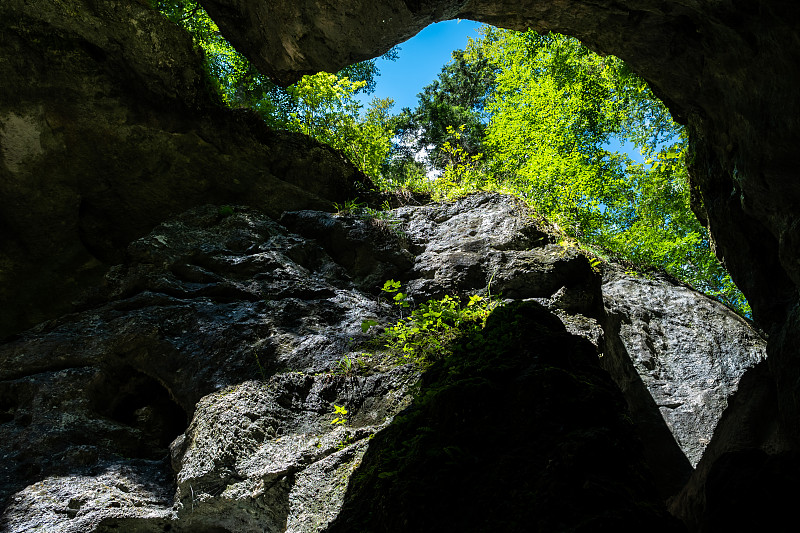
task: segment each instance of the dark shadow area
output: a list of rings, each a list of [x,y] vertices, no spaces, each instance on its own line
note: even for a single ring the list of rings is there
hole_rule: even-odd
[[[658,532],[684,531],[683,526],[666,512],[642,457],[641,447],[625,409],[625,402],[614,382],[599,366],[593,345],[584,339],[567,333],[559,319],[536,303],[512,304],[495,311],[482,332],[461,340],[454,348],[454,355],[435,364],[424,376],[415,403],[396,417],[392,425],[376,435],[348,487],[342,511],[326,532],[437,532],[446,531],[493,532],[625,531],[633,524],[645,531]]]
[[[182,527],[178,525],[174,525],[166,521],[159,525],[151,519],[115,519],[103,521],[94,532],[97,533],[153,533],[157,532],[170,533],[237,533],[221,527],[196,526]]]
[[[168,390],[155,379],[131,368],[124,367],[108,375],[104,384],[89,393],[94,408],[98,413],[132,429],[130,437],[118,443],[118,452],[128,457],[151,459],[162,459],[168,452],[169,444],[187,428],[187,413],[172,399]]]
[[[45,481],[37,490],[48,493],[53,478],[63,478],[63,487],[59,487],[59,493],[68,494],[75,489],[77,476],[97,477],[109,473],[113,477],[120,464],[126,465],[119,479],[130,488],[143,487],[164,505],[169,505],[174,491],[174,476],[169,461],[169,444],[187,427],[187,414],[172,399],[168,390],[155,379],[126,366],[101,369],[91,367],[80,367],[40,373],[0,383],[0,430],[4,438],[0,442],[0,453],[4,458],[0,472],[0,509],[5,509],[15,494],[39,481]],[[23,498],[21,506],[31,503]]]
[[[800,498],[800,455],[794,452],[785,452],[775,455],[769,455],[760,449],[725,453],[719,457],[712,466],[706,482],[706,510],[698,531],[704,533],[747,531],[793,532],[797,530],[796,505]]]
[[[736,393],[729,398],[727,408],[717,424],[711,442],[688,483],[669,503],[670,510],[684,521],[691,531],[707,532],[726,531],[795,531],[794,504],[800,497],[797,481],[800,477],[800,463],[796,455],[788,452],[790,445],[782,433],[777,417],[777,390],[765,360],[743,374]]]
[[[611,375],[626,397],[628,409],[635,426],[637,435],[643,444],[643,451],[645,460],[653,474],[661,498],[665,500],[679,491],[687,482],[693,471],[691,464],[679,445],[664,419],[659,408],[633,364],[620,335],[620,317],[606,316],[603,326],[605,341],[603,366]]]

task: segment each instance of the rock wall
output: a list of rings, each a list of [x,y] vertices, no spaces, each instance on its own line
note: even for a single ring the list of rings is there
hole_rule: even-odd
[[[2,431],[4,522],[13,532],[42,525],[56,531],[241,529],[249,516],[301,531],[325,529],[340,503],[347,512],[335,527],[363,519],[342,485],[325,478],[336,498],[313,492],[321,471],[344,475],[364,458],[366,439],[409,401],[410,374],[380,368],[375,377],[327,376],[360,330],[360,317],[392,313],[374,299],[378,280],[396,274],[423,299],[430,295],[488,289],[541,305],[593,347],[568,335],[531,302],[518,314],[539,317],[546,335],[574,346],[580,369],[566,363],[565,373],[588,378],[575,395],[603,391],[608,427],[620,428],[619,447],[632,452],[611,470],[588,480],[579,474],[593,457],[587,450],[536,448],[535,457],[557,457],[563,495],[591,483],[614,487],[629,474],[640,477],[642,499],[618,499],[619,516],[634,516],[644,505],[653,511],[645,521],[664,516],[659,503],[685,477],[687,452],[696,461],[700,432],[674,437],[657,403],[636,381],[630,367],[647,367],[663,338],[643,311],[603,312],[601,280],[577,251],[558,247],[523,219],[518,208],[496,199],[467,199],[468,208],[434,207],[394,213],[409,228],[403,236],[385,227],[322,213],[334,201],[349,199],[369,184],[340,155],[303,137],[268,131],[249,113],[221,110],[207,90],[199,58],[185,35],[142,2],[7,0],[0,5],[0,289],[0,338],[59,315],[0,346],[0,427]],[[768,526],[778,532],[797,495],[800,397],[797,218],[798,188],[793,178],[798,110],[798,5],[777,0],[560,2],[430,1],[326,3],[202,0],[231,40],[265,70],[286,83],[303,73],[375,56],[435,20],[462,16],[516,29],[551,29],[575,35],[599,51],[618,54],[644,76],[689,131],[695,210],[710,226],[717,250],[752,303],[756,318],[769,334],[768,361],[747,372],[686,487],[670,501],[672,512],[698,531]],[[640,428],[659,427],[640,457],[619,419],[621,402],[587,356],[590,350],[626,356],[611,365]],[[452,424],[436,399],[393,431],[400,438],[421,423]],[[609,326],[625,324],[625,315],[650,332],[650,346],[639,353]],[[326,426],[331,404],[353,400],[352,429]],[[697,364],[723,370],[717,400],[737,387],[725,369],[747,366],[710,364],[707,352]],[[590,421],[570,420],[586,442],[607,446]],[[534,380],[543,369],[520,357],[513,368]],[[504,223],[516,229],[504,237],[475,238]],[[193,448],[209,432],[225,446]],[[291,468],[272,460],[272,452],[299,458]],[[353,392],[371,386],[388,404]],[[539,348],[522,339],[511,351],[534,352]],[[717,421],[719,414],[692,412],[693,420]],[[367,475],[350,495],[372,487]],[[384,505],[383,521],[402,515]],[[529,465],[530,480],[547,472]],[[535,418],[549,425],[556,410]],[[478,409],[473,415],[492,422],[492,415]],[[218,207],[181,212],[214,201]],[[686,387],[686,399],[706,392]],[[447,445],[437,448],[448,457],[457,451]],[[231,211],[218,204],[255,206]],[[480,450],[453,444],[480,458]],[[420,465],[409,455],[408,473]],[[741,361],[760,359],[748,351]]]
[[[689,164],[696,214],[709,225],[716,252],[750,301],[756,319],[772,336],[770,364],[778,381],[782,423],[798,448],[800,444],[800,361],[797,350],[797,289],[800,282],[797,211],[800,199],[795,160],[800,104],[796,89],[800,79],[800,50],[797,46],[800,4],[776,0],[702,2],[698,1],[628,0],[605,2],[579,0],[545,1],[473,0],[390,1],[377,4],[355,0],[332,3],[253,0],[200,0],[233,43],[264,71],[287,84],[302,74],[319,70],[335,71],[350,62],[376,56],[422,29],[431,22],[459,17],[517,30],[551,30],[575,36],[596,51],[620,56],[647,80],[678,121],[688,125],[691,149]]]
[[[222,204],[247,202],[276,215],[286,209],[329,209],[332,202],[354,197],[356,183],[366,180],[340,154],[303,136],[269,131],[254,115],[220,109],[208,89],[200,58],[186,34],[143,3],[78,0],[28,2],[9,0],[0,5],[0,199],[0,266],[0,339],[72,309],[86,289],[100,282],[108,266],[121,262],[127,245],[169,217],[211,201]]]
[[[647,457],[666,498],[682,488],[701,459],[728,404],[728,400],[737,390],[740,378],[749,369],[766,360],[766,341],[748,322],[723,305],[665,277],[646,277],[611,267],[606,270],[602,290],[604,307],[603,330],[605,334],[605,352],[601,364],[613,377],[625,395],[645,447]]]
[[[50,531],[247,531],[442,530],[457,515],[461,529],[481,531],[499,523],[508,531],[622,527],[627,522],[650,524],[656,531],[680,531],[682,526],[667,515],[664,500],[680,490],[698,453],[697,435],[711,434],[725,404],[724,391],[734,390],[745,367],[763,358],[757,333],[723,307],[688,289],[660,280],[601,275],[577,249],[554,244],[555,238],[514,198],[485,193],[447,204],[397,208],[381,219],[308,210],[283,213],[278,221],[251,207],[200,206],[162,224],[127,248],[128,261],[110,269],[90,309],[43,323],[0,346],[0,452],[6,459],[0,477],[3,522],[11,533],[41,526]],[[399,279],[416,303],[444,294],[501,294],[507,303],[482,334],[453,347],[456,354],[425,372],[379,353],[364,357],[362,320],[397,321],[397,308],[377,295],[388,277]],[[685,418],[664,416],[655,404],[669,388],[686,398]],[[703,515],[704,483],[683,498],[679,512]],[[711,345],[735,322],[742,340],[723,353]],[[614,370],[640,367],[648,387],[635,390]],[[645,415],[660,417],[665,433],[652,434]],[[346,424],[332,424],[337,404],[347,409]],[[689,330],[710,341],[704,344],[686,339]],[[664,474],[677,466],[681,484]],[[696,395],[717,398],[715,402],[690,402]],[[625,327],[650,316],[647,327]],[[742,448],[731,442],[719,453]],[[688,375],[691,368],[703,369],[703,376]]]

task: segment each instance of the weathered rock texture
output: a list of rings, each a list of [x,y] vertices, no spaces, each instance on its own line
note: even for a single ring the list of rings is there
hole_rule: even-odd
[[[113,268],[106,278],[105,303],[90,310],[41,325],[0,348],[3,470],[0,479],[1,500],[16,493],[2,518],[19,532],[32,523],[63,531],[89,531],[120,519],[175,519],[173,501],[187,503],[182,508],[213,515],[224,506],[216,502],[199,505],[220,495],[210,485],[223,483],[226,461],[213,459],[214,449],[197,443],[218,440],[234,477],[257,466],[241,467],[260,444],[292,435],[306,443],[331,431],[332,403],[348,404],[352,411],[349,430],[383,423],[402,403],[403,369],[379,377],[348,379],[312,374],[334,367],[353,341],[363,335],[360,323],[367,316],[390,316],[391,308],[352,289],[347,273],[313,243],[292,234],[264,215],[248,209],[222,215],[217,207],[200,207],[164,224],[129,247],[130,264]],[[297,457],[293,472],[328,457],[336,439]],[[197,421],[174,451],[175,472],[166,459],[170,443],[185,431],[188,422],[197,410],[210,413],[197,429]],[[306,378],[282,374],[267,384],[239,385],[280,372],[306,370]],[[216,472],[203,473],[198,461],[215,465]],[[179,474],[180,497],[175,501],[174,475]],[[356,441],[370,432],[366,429],[350,437]],[[276,479],[289,475],[278,470],[272,473]],[[285,498],[294,484],[285,482]],[[281,499],[272,492],[264,498]],[[243,390],[253,392],[248,401]]]
[[[165,222],[127,248],[128,262],[111,268],[88,310],[43,323],[0,346],[0,499],[8,532],[43,527],[50,531],[310,531],[371,530],[364,524],[385,524],[388,530],[441,530],[451,515],[481,531],[491,522],[511,531],[550,531],[563,527],[605,528],[633,521],[664,531],[681,530],[666,514],[662,499],[676,492],[652,466],[668,469],[675,462],[654,462],[647,450],[668,447],[691,454],[697,426],[677,423],[643,449],[636,436],[640,420],[627,418],[626,399],[635,416],[654,404],[653,398],[623,396],[598,362],[597,351],[608,350],[599,325],[643,319],[656,298],[704,301],[704,297],[662,281],[618,279],[647,287],[624,298],[610,286],[608,296],[601,295],[601,276],[576,249],[558,246],[516,199],[484,193],[451,204],[398,208],[381,220],[307,210],[283,213],[280,223],[253,208],[202,206]],[[383,281],[375,273],[404,280],[404,287],[418,303],[433,295],[498,291],[526,304],[499,313],[484,336],[462,340],[453,359],[437,364],[416,388],[419,370],[377,358],[367,373],[345,364],[358,356],[364,318],[386,323],[397,320],[396,309],[377,296]],[[748,345],[726,353],[728,366],[709,365],[709,354],[700,349],[680,354],[687,367],[707,365],[706,375],[735,389],[734,373],[754,358]],[[648,348],[686,333],[675,321],[663,320],[626,344],[623,355],[638,363],[654,356]],[[701,332],[721,329],[734,318],[720,305],[696,305],[693,323]],[[691,416],[710,433],[724,401],[695,406]],[[702,385],[677,372],[660,375],[660,387],[700,392]],[[346,425],[332,425],[335,404],[348,408]],[[704,513],[694,492],[681,508]],[[436,277],[440,271],[470,274]]]
[[[788,316],[797,308],[797,288],[800,283],[800,230],[797,208],[800,203],[796,166],[800,102],[796,88],[800,80],[800,49],[797,45],[800,3],[775,0],[701,2],[697,1],[625,0],[615,2],[567,1],[450,0],[369,2],[358,0],[334,3],[253,0],[201,0],[226,35],[264,71],[287,83],[312,70],[335,70],[350,62],[380,54],[433,21],[461,17],[513,29],[552,30],[576,36],[595,50],[622,57],[649,82],[679,121],[688,125],[692,150],[689,160],[696,213],[709,224],[718,254],[749,299],[756,318],[766,330],[774,330],[770,362],[778,383],[780,414],[787,433],[800,449],[800,358],[797,351],[798,321]]]
[[[287,209],[325,209],[356,194],[353,186],[364,178],[340,154],[303,136],[270,131],[250,113],[221,110],[209,95],[200,58],[187,35],[143,3],[84,0],[38,1],[7,0],[0,5],[0,196],[3,204],[0,219],[0,338],[69,310],[85,289],[100,281],[108,266],[120,262],[127,245],[172,215],[205,203],[248,203],[275,215]]]
[[[328,532],[357,531],[511,531],[622,531],[634,524],[648,531],[669,532],[682,530],[678,521],[651,504],[657,498],[637,459],[641,455],[619,391],[606,373],[600,369],[593,345],[584,339],[568,333],[556,316],[532,301],[499,309],[493,314],[479,338],[466,339],[453,356],[425,374],[417,401],[388,428],[373,439],[356,477],[350,482],[343,509]]]
[[[746,321],[720,303],[665,278],[649,279],[624,273],[620,269],[608,268],[603,285],[605,348],[602,366],[611,373],[625,395],[645,446],[647,458],[666,496],[673,494],[682,487],[701,458],[724,411],[744,372],[765,359],[765,341]]]
[[[781,431],[777,415],[777,390],[765,361],[746,371],[739,382],[737,391],[728,401],[729,405],[716,427],[714,434],[690,480],[679,493],[670,498],[670,510],[687,524],[691,531],[754,530],[762,529],[788,531],[787,524],[777,520],[785,520],[784,509],[792,507],[787,500],[795,497],[797,489],[796,458]]]
[[[66,531],[123,527],[131,531],[234,527],[208,521],[219,509],[238,517],[261,509],[246,498],[305,498],[291,481],[261,489],[254,480],[229,470],[277,481],[284,467],[251,464],[260,429],[276,425],[263,413],[241,450],[223,449],[225,490],[217,492],[200,466],[180,479],[203,490],[199,501],[174,484],[166,453],[171,439],[184,433],[197,401],[236,385],[260,398],[253,405],[273,406],[294,380],[275,376],[276,395],[247,380],[294,368],[309,372],[331,367],[364,315],[382,316],[382,306],[363,292],[384,273],[400,272],[421,295],[501,285],[507,294],[535,298],[602,351],[599,281],[573,251],[525,245],[517,248],[471,241],[482,222],[472,219],[450,253],[407,232],[409,248],[387,234],[349,255],[330,243],[376,233],[364,220],[333,221],[329,240],[313,247],[273,220],[284,210],[320,209],[351,196],[361,176],[337,154],[304,138],[267,131],[247,113],[222,112],[207,94],[198,58],[187,37],[141,2],[102,0],[8,0],[0,4],[0,232],[0,337],[75,308],[72,302],[103,278],[110,264],[125,262],[106,277],[107,286],[86,301],[82,312],[40,326],[1,347],[2,493],[13,496],[3,519],[17,531],[35,524]],[[378,54],[436,20],[461,16],[516,29],[551,29],[575,35],[598,51],[618,54],[644,76],[690,132],[694,209],[709,224],[717,251],[752,304],[756,318],[770,335],[768,363],[747,374],[684,492],[673,500],[673,512],[704,531],[756,526],[768,507],[771,530],[779,531],[800,487],[796,455],[800,445],[800,307],[796,304],[800,270],[797,211],[800,192],[795,175],[799,101],[798,3],[774,0],[700,2],[696,0],[538,1],[269,2],[262,0],[202,0],[233,42],[266,71],[286,82],[307,71],[330,69]],[[309,411],[310,426],[280,426],[294,437],[323,431],[316,391],[345,399],[349,392],[314,380],[294,405]],[[213,209],[185,215],[129,249],[129,243],[187,208],[210,202],[255,205],[273,219],[243,209],[229,219]],[[326,426],[321,452],[299,453],[312,461],[294,472],[356,464],[326,451],[335,431]],[[328,510],[300,519],[292,502],[267,517],[275,523],[328,523]],[[232,420],[233,434],[245,434],[250,426],[242,416],[214,415],[218,396],[200,410],[210,420]],[[450,224],[461,215],[445,211],[398,215]],[[183,445],[174,447],[177,469],[203,454]],[[162,250],[182,224],[191,247]],[[579,273],[550,283],[540,273],[569,266]],[[402,380],[376,378],[375,390],[396,385],[402,397]],[[266,240],[289,250],[273,256],[260,247]],[[290,215],[299,225],[328,215]],[[220,246],[195,252],[218,233]],[[436,410],[421,417],[452,425]],[[286,296],[265,300],[265,285]],[[560,340],[575,339],[548,327]],[[385,506],[382,517],[398,516]]]

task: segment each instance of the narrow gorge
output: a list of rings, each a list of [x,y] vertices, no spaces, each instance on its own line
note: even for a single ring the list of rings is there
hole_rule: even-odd
[[[553,30],[576,36],[598,52],[619,55],[643,76],[690,133],[693,209],[710,230],[718,254],[752,305],[754,323],[664,274],[602,260],[583,250],[512,197],[483,192],[443,204],[382,195],[342,154],[303,135],[272,130],[250,111],[226,109],[213,99],[199,53],[187,35],[142,0],[5,0],[0,8],[0,247],[0,455],[0,530],[69,532],[608,531],[793,531],[791,511],[800,487],[800,348],[798,189],[794,175],[798,125],[800,7],[783,1],[527,1],[453,0],[325,3],[281,0],[201,0],[226,37],[265,73],[284,85],[318,70],[332,70],[382,53],[438,19],[466,18],[512,29]],[[419,365],[383,350],[380,335],[410,313],[380,289],[392,279],[414,305],[446,296],[497,302],[483,330],[462,335],[448,347],[452,355]],[[384,211],[332,208],[357,197]]]

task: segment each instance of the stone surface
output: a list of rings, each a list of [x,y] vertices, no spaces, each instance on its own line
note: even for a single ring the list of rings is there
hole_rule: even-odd
[[[796,318],[800,280],[800,187],[797,177],[796,155],[800,128],[800,49],[797,45],[800,4],[781,0],[721,0],[713,2],[694,0],[622,0],[608,3],[591,0],[564,0],[555,2],[504,0],[393,0],[377,4],[358,0],[334,3],[254,0],[201,0],[223,31],[256,65],[286,84],[303,74],[315,70],[337,70],[349,62],[379,55],[438,19],[465,18],[517,30],[551,30],[573,35],[598,52],[618,55],[646,79],[677,120],[688,126],[690,151],[687,159],[693,194],[693,209],[709,227],[716,252],[750,302],[756,322],[773,337],[797,339],[800,335]],[[800,449],[800,343],[780,341],[769,348],[774,377],[781,382],[778,388],[780,421],[796,449]]]
[[[710,443],[687,484],[676,494],[670,498],[669,507],[672,514],[681,518],[693,531],[725,529],[726,516],[735,516],[742,520],[775,520],[780,516],[784,523],[765,526],[780,532],[787,525],[785,514],[792,506],[782,509],[784,498],[793,499],[799,497],[797,485],[785,482],[794,477],[790,444],[780,430],[777,413],[777,391],[766,360],[745,372],[740,381],[736,393],[729,398],[728,405],[717,425]],[[788,469],[772,480],[773,486],[768,488],[762,485],[769,478],[754,480],[752,465],[740,470],[730,466],[737,462],[729,459],[736,456],[758,458],[758,462],[782,464]],[[737,495],[732,494],[727,485],[736,487]],[[722,460],[722,465],[717,465],[717,460]]]
[[[383,220],[374,218],[368,215],[358,216],[351,214],[336,215],[317,211],[297,211],[284,213],[279,221],[291,230],[308,239],[312,239],[318,244],[352,275],[355,282],[362,290],[374,292],[376,288],[380,288],[386,280],[402,277],[414,262],[414,256],[407,248],[406,236],[400,227],[398,219]]]
[[[357,474],[350,482],[342,511],[328,531],[420,531],[622,531],[634,524],[646,531],[682,531],[682,524],[659,508],[654,487],[647,481],[641,451],[625,408],[625,401],[608,375],[600,369],[593,345],[584,339],[568,334],[558,318],[534,302],[510,304],[494,312],[479,338],[467,339],[454,356],[434,366],[423,378],[421,391],[413,405],[373,439]]]
[[[729,311],[680,286],[622,276],[605,282],[605,311],[600,275],[575,248],[559,246],[516,200],[496,194],[479,194],[450,203],[396,209],[380,218],[304,210],[284,213],[278,222],[257,209],[235,206],[200,206],[166,222],[127,247],[127,262],[112,268],[83,311],[41,324],[0,345],[0,492],[8,531],[24,531],[36,524],[58,531],[309,531],[345,528],[370,516],[361,494],[385,494],[374,509],[389,524],[429,517],[419,530],[439,527],[441,508],[410,500],[401,487],[428,483],[435,495],[451,480],[455,489],[447,504],[471,521],[474,493],[493,500],[482,508],[511,531],[523,526],[502,516],[511,507],[530,506],[543,530],[552,530],[567,512],[554,501],[571,502],[570,519],[591,529],[637,519],[668,531],[681,529],[667,519],[661,501],[678,490],[655,469],[675,467],[659,446],[669,441],[687,470],[688,461],[676,443],[699,428],[682,429],[679,418],[660,440],[636,441],[647,421],[626,418],[625,400],[599,363],[624,354],[650,379],[644,362],[666,357],[662,345],[680,341],[682,368],[706,367],[704,373],[734,390],[730,369],[745,367],[753,357],[748,349],[726,353],[725,365],[714,364],[697,339],[687,340],[689,330],[709,335],[738,323],[742,339],[757,336]],[[441,291],[468,294],[487,289],[489,280],[507,303],[526,299],[525,306],[493,319],[492,335],[464,340],[453,359],[435,366],[417,388],[418,370],[386,360],[359,372],[359,344],[368,338],[360,323],[369,318],[384,325],[397,320],[397,309],[379,296],[384,274],[403,279],[403,287],[418,303]],[[716,457],[775,439],[765,434],[737,441],[730,435],[745,435],[755,416],[733,407],[716,430],[729,436],[710,446]],[[674,501],[677,516],[703,519],[706,478],[698,475],[693,489]],[[416,442],[413,449],[436,460],[410,456],[396,478],[372,467],[402,442]],[[660,374],[656,394],[671,386],[690,402],[698,393],[695,376],[677,370]],[[704,404],[687,413],[704,434],[712,432],[716,413]],[[440,271],[456,272],[454,257],[476,260],[472,277],[436,277]],[[735,405],[767,404],[741,399],[765,396],[748,384],[735,397]],[[335,404],[348,408],[346,425],[332,425]],[[419,505],[416,519],[391,502]],[[528,257],[526,269],[505,258]],[[429,436],[428,427],[447,428]],[[685,310],[692,325],[678,319]],[[614,319],[617,330],[604,333]]]
[[[750,324],[722,304],[664,277],[647,278],[628,274],[617,268],[610,268],[606,271],[602,290],[605,313],[602,323],[605,336],[605,349],[602,365],[612,376],[623,391],[645,447],[648,459],[666,498],[681,489],[709,445],[718,422],[728,406],[728,398],[737,391],[739,380],[746,370],[765,360],[767,343]]]
[[[173,462],[178,482],[176,500],[180,501],[177,519],[187,532],[195,524],[232,531],[286,531],[299,532],[322,531],[339,512],[349,478],[369,446],[369,439],[411,401],[407,388],[417,380],[419,374],[407,365],[390,372],[365,378],[327,375],[282,374],[265,383],[247,382],[204,398],[198,405],[194,420],[184,435],[172,444]],[[330,424],[336,416],[333,405],[347,406],[346,425]]]
[[[409,293],[421,301],[446,294],[492,293],[506,298],[517,299],[554,297],[558,291],[575,293],[584,290],[589,296],[571,311],[587,311],[597,303],[592,293],[599,280],[589,266],[587,259],[573,248],[554,245],[554,238],[542,229],[542,222],[534,218],[519,200],[497,194],[471,195],[450,204],[396,209],[396,216],[403,221],[410,247],[416,256],[408,285]]]
[[[335,367],[355,338],[363,337],[360,322],[370,316],[392,317],[390,307],[352,289],[347,273],[314,244],[292,234],[267,217],[253,210],[236,208],[232,215],[210,206],[198,208],[164,224],[129,247],[130,264],[110,270],[103,293],[95,296],[101,303],[89,310],[41,325],[0,346],[0,384],[3,468],[0,480],[1,500],[20,490],[8,511],[31,514],[24,486],[65,476],[76,480],[96,476],[133,458],[169,478],[169,465],[164,461],[169,443],[184,431],[199,399],[223,387],[289,370],[321,371]],[[81,506],[87,516],[99,509]]]
[[[606,316],[604,327],[608,347],[603,366],[612,373],[623,391],[635,386],[639,379],[644,384],[693,467],[697,464],[710,440],[717,422],[727,406],[727,398],[736,392],[739,380],[744,372],[766,358],[766,342],[748,322],[720,303],[690,289],[665,279],[650,279],[613,272],[604,281],[602,290]],[[630,364],[635,372],[630,372]]]
[[[342,201],[355,195],[354,186],[365,178],[337,152],[300,135],[269,131],[258,118],[244,111],[224,110],[216,104],[206,84],[201,61],[188,36],[142,2],[120,2],[87,0],[35,1],[8,0],[0,4],[0,197],[4,203],[0,215],[0,301],[0,339],[71,309],[85,289],[99,283],[108,267],[121,261],[128,244],[171,216],[202,203],[249,203],[277,216],[285,209],[330,209],[332,201]]]

